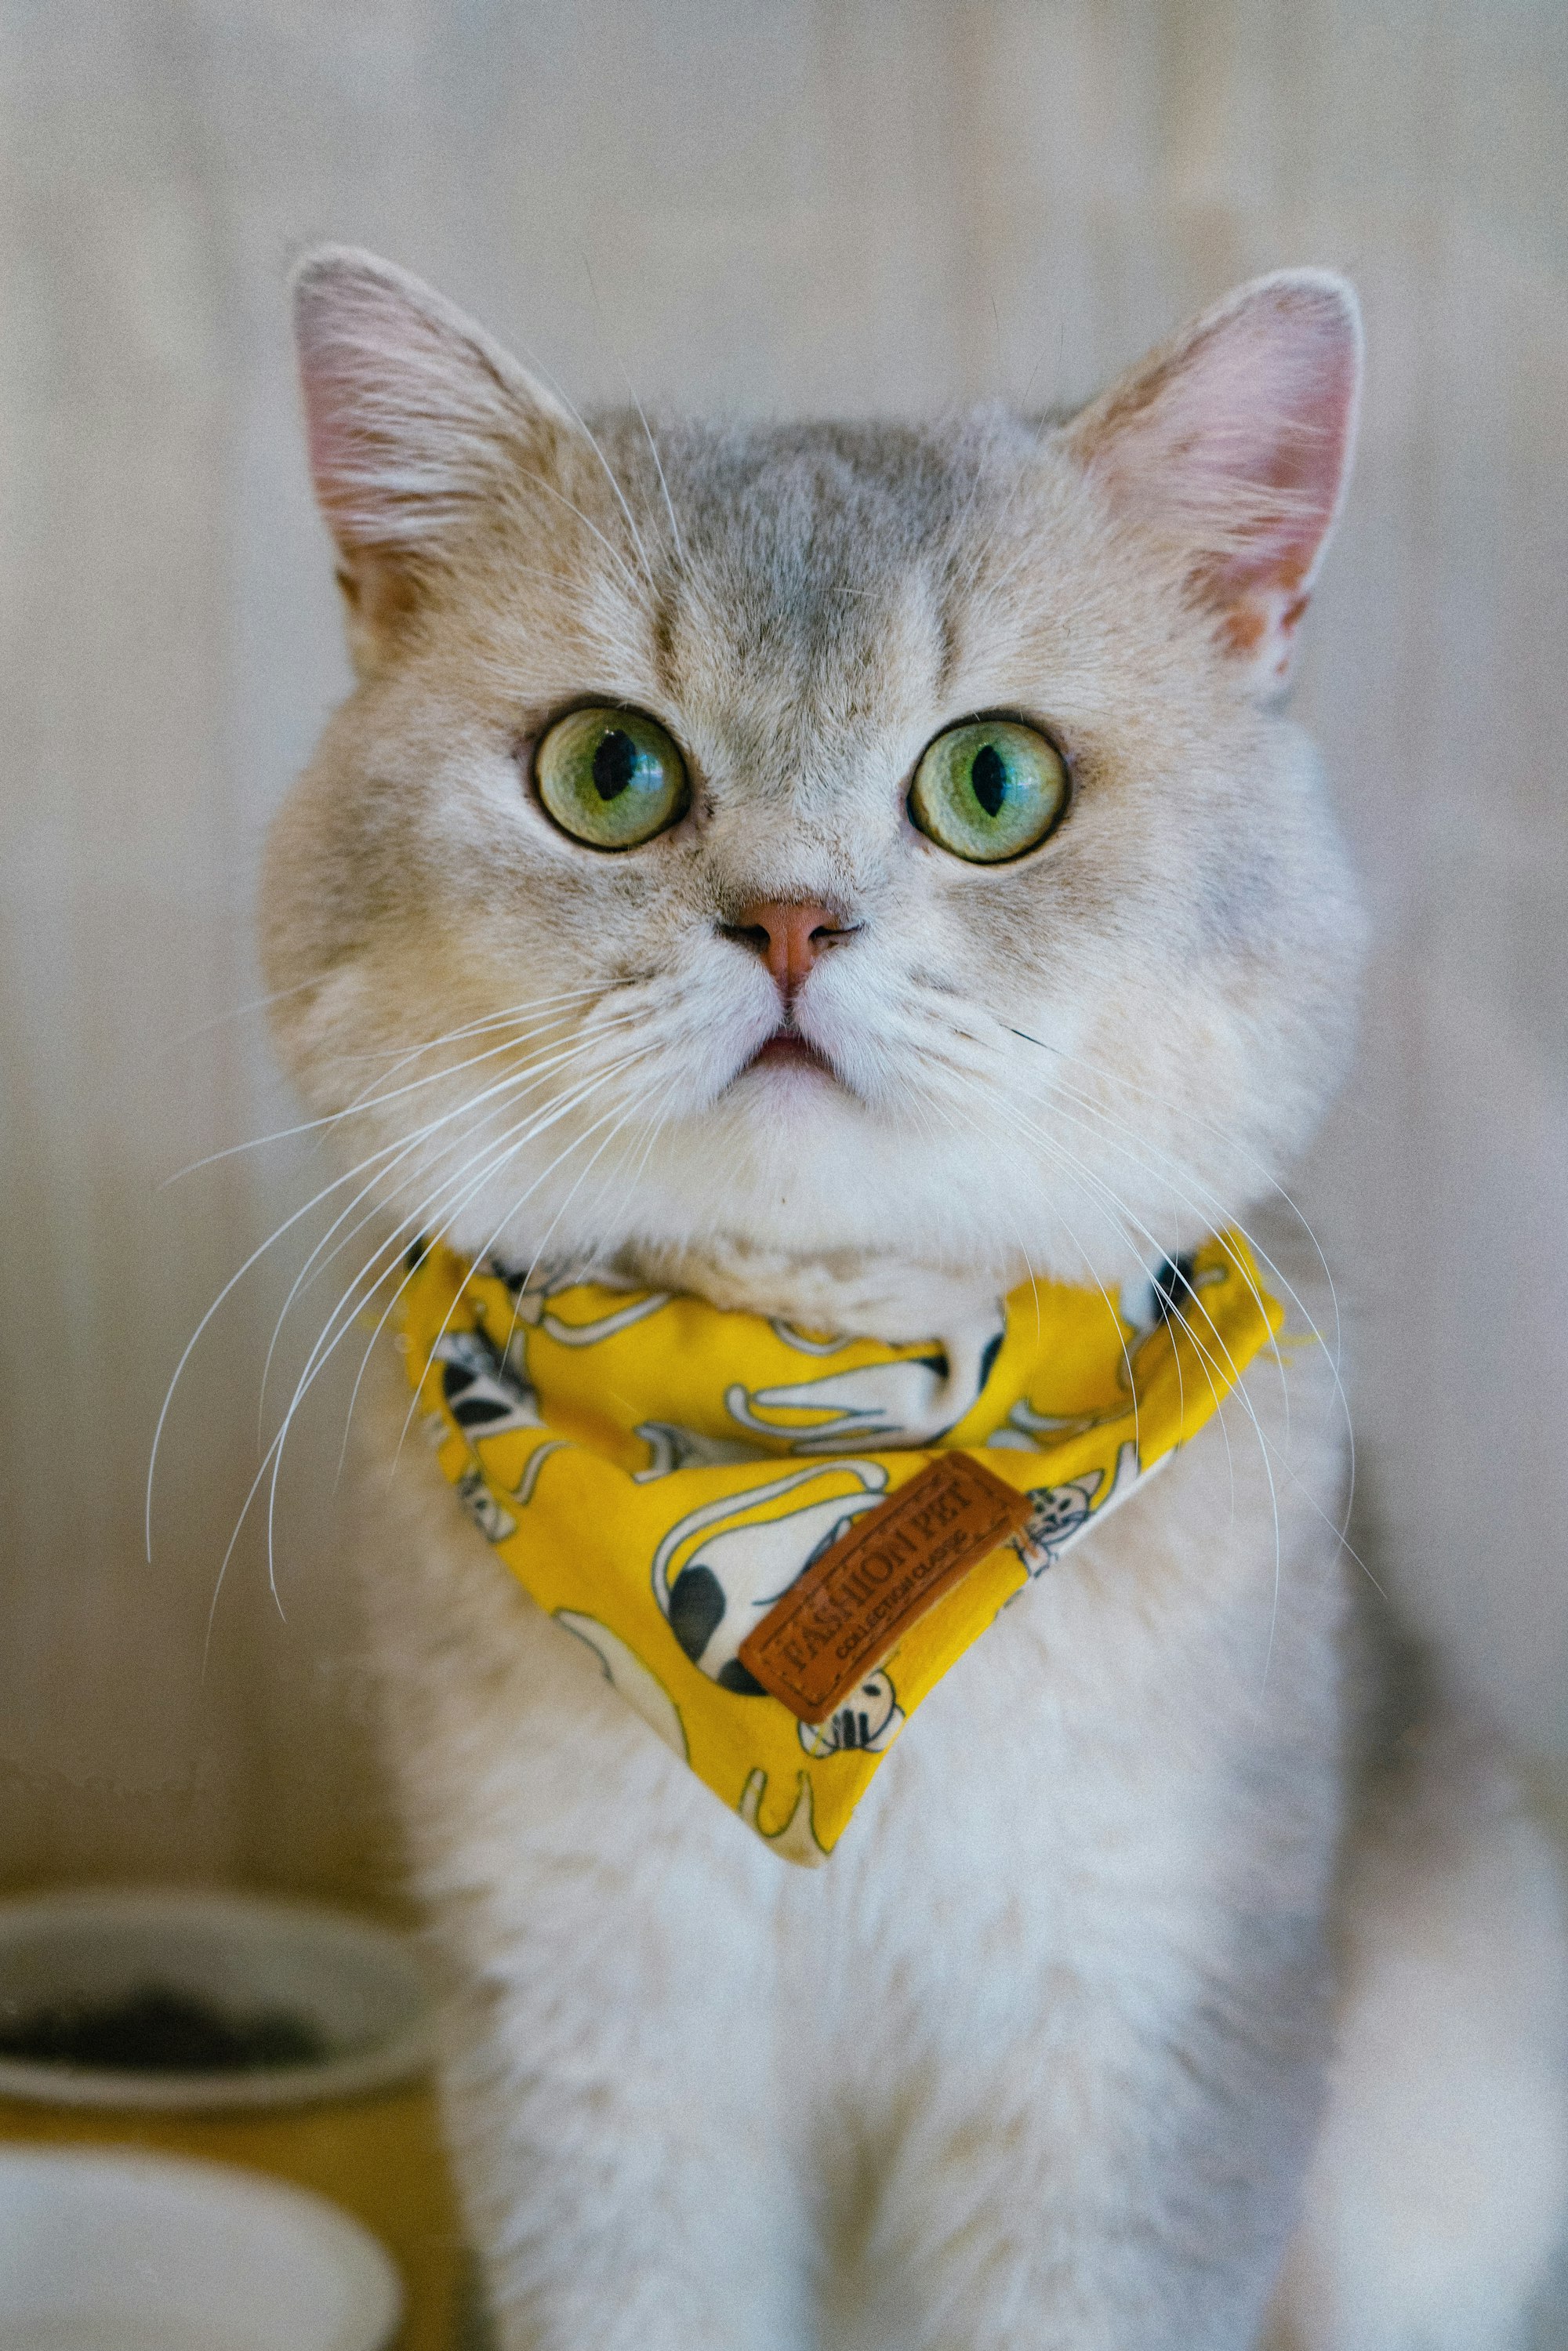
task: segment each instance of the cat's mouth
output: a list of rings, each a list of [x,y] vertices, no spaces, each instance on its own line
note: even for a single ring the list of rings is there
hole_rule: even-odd
[[[830,1061],[795,1029],[779,1027],[766,1040],[739,1074],[756,1069],[769,1069],[811,1071],[836,1081],[839,1074]]]

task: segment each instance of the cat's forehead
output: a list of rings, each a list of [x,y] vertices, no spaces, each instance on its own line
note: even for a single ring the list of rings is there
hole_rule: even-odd
[[[873,581],[894,559],[943,552],[987,492],[1009,484],[1036,445],[1032,435],[1001,410],[987,410],[942,424],[911,425],[883,423],[728,426],[690,422],[665,430],[659,439],[674,515],[689,553],[745,569],[758,584],[791,591],[806,572]]]
[[[662,483],[645,444],[617,436],[658,557],[645,615],[663,696],[692,720],[713,726],[744,754],[747,732],[798,732],[819,757],[906,718],[915,724],[942,697],[960,664],[976,584],[996,558],[1038,456],[1038,442],[1010,419],[977,417],[944,429],[829,425],[724,430],[688,425],[661,437]]]

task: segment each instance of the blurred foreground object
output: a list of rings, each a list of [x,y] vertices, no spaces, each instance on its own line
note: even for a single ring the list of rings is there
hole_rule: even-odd
[[[232,2189],[234,2241],[257,2250],[291,2226],[305,2230],[298,2256],[279,2242],[268,2256],[279,2272],[343,2260],[347,2315],[319,2351],[375,2351],[392,2338],[396,2296],[380,2318],[369,2281],[377,2261],[343,2252],[368,2229],[392,2254],[404,2288],[400,2351],[449,2351],[465,2264],[426,2070],[431,2032],[425,1991],[407,1938],[377,1921],[329,1907],[225,1890],[84,1887],[0,1901],[0,2344],[30,2345],[19,2304],[16,2329],[2,2294],[14,2277],[34,2292],[38,2267],[27,2249],[56,2225],[51,2181],[69,2199],[105,2193],[102,2224],[111,2235],[148,2183],[177,2170],[176,2183],[161,2188],[175,2234],[188,2223],[192,2244],[220,2230],[201,2198]],[[195,2265],[171,2237],[191,2343],[216,2341]],[[165,2351],[183,2351],[183,2338],[138,2306],[99,2335],[123,2351],[140,2344],[131,2318]],[[235,2252],[232,2323],[271,2324],[278,2297],[239,2284],[245,2249]],[[114,2151],[114,2177],[38,2173],[68,2146]],[[342,2208],[336,2215],[278,2195],[253,2174],[267,2173]],[[290,2303],[288,2351],[318,2351]],[[204,2165],[146,2168],[151,2152],[204,2158]],[[254,2351],[271,2351],[273,2337],[258,2331]]]

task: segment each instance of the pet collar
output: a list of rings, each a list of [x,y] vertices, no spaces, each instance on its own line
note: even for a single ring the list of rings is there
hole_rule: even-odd
[[[1102,1290],[1046,1282],[1019,1288],[983,1322],[936,1343],[899,1345],[807,1331],[681,1294],[619,1290],[582,1280],[538,1290],[493,1263],[473,1265],[440,1245],[415,1253],[399,1304],[407,1371],[444,1470],[481,1531],[538,1604],[594,1651],[614,1688],[723,1801],[780,1855],[802,1864],[825,1860],[883,1759],[921,1701],[1005,1605],[1209,1419],[1284,1320],[1238,1236],[1225,1235],[1113,1301]],[[816,1721],[802,1719],[842,1658],[861,1678]]]

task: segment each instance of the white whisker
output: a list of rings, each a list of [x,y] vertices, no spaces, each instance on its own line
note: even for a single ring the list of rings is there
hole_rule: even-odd
[[[1118,1334],[1134,1422],[1134,1442],[1141,1449],[1142,1436],[1137,1391],[1132,1359],[1123,1330],[1121,1313],[1095,1270],[1091,1255],[1072,1224],[1057,1206],[1055,1213],[1080,1256],[1086,1274],[1098,1290]],[[1040,1136],[1072,1181],[1082,1189],[1086,1171],[1080,1170],[1070,1155],[1061,1150],[1050,1137]],[[977,1119],[974,1123],[977,1132],[982,1131]],[[962,1072],[951,1071],[963,1081]],[[977,1084],[969,1090],[978,1092]]]
[[[487,1029],[505,1025],[521,1032],[455,1064],[444,1064],[422,1077],[382,1093],[359,1093],[338,1110],[216,1151],[191,1163],[163,1181],[167,1184],[240,1154],[344,1123],[356,1115],[378,1110],[413,1092],[497,1056],[540,1031],[522,1029],[520,1022],[503,1015],[402,1051],[389,1076],[400,1067],[444,1044]],[[612,1026],[623,1025],[638,1017],[631,1008],[600,1024],[596,1035]],[[542,1029],[559,1028],[570,1015],[564,1013],[541,1025]]]
[[[349,1205],[319,1240],[297,1275],[277,1318],[264,1364],[258,1411],[264,1410],[268,1374],[282,1327],[296,1297],[378,1211],[376,1204],[324,1259],[320,1255],[340,1225],[397,1165],[441,1129],[457,1120],[469,1120],[482,1105],[498,1098],[510,1103],[519,1100],[549,1078],[591,1053],[612,1024],[606,1024],[593,1037],[555,1050],[542,1061],[533,1061],[423,1124],[405,1139],[395,1158]]]
[[[1178,1199],[1207,1220],[1212,1217],[1234,1228],[1298,1313],[1330,1366],[1336,1402],[1344,1425],[1348,1452],[1346,1494],[1338,1535],[1348,1550],[1348,1531],[1354,1504],[1356,1468],[1355,1429],[1342,1370],[1343,1335],[1337,1291],[1326,1258],[1312,1227],[1289,1193],[1253,1160],[1312,1243],[1327,1283],[1333,1312],[1334,1341],[1332,1348],[1293,1284],[1243,1222],[1183,1165],[1182,1172],[1197,1187],[1200,1199],[1195,1202],[1186,1190],[1171,1185],[1169,1176],[1161,1176]],[[1161,1175],[1141,1154],[1148,1149],[1147,1142],[1091,1098],[1061,1086],[1061,1081],[1047,1081],[1103,1124],[1113,1127],[1141,1147],[1141,1152],[1123,1151],[1147,1173]],[[1128,1080],[1130,1088],[1177,1117],[1187,1117],[1228,1145],[1231,1139],[1201,1114],[1169,1102]],[[1106,1075],[1076,1055],[1069,1056],[1013,1027],[1008,1032],[1061,1059],[1071,1059],[1091,1074],[1109,1082]],[[1289,1433],[1290,1396],[1278,1339],[1272,1349],[1281,1374]]]
[[[311,1350],[307,1364],[298,1379],[288,1406],[248,1490],[219,1571],[218,1586],[214,1589],[214,1608],[235,1544],[264,1479],[270,1476],[267,1518],[267,1562],[269,1588],[277,1600],[274,1536],[277,1485],[284,1448],[295,1418],[305,1398],[352,1326],[354,1317],[360,1310],[361,1300],[350,1290],[334,1310]],[[448,1215],[445,1222],[434,1237],[438,1240],[442,1238],[465,1204],[488,1177],[492,1170],[486,1165]],[[412,1271],[404,1278],[378,1326],[380,1331],[412,1277]],[[553,1124],[570,1105],[553,1105],[549,1116],[540,1125]],[[562,1155],[535,1182],[544,1181]],[[593,1083],[603,1082],[607,1073],[601,1072]],[[213,1618],[209,1613],[209,1641]],[[569,1152],[576,1144],[567,1145]]]
[[[591,265],[585,252],[580,255],[594,304],[601,336],[612,351],[639,419],[653,458],[677,557],[685,564],[685,554],[660,453],[649,426],[645,413],[619,352],[611,343],[605,330],[602,307]]]
[[[528,1143],[532,1141],[542,1129],[538,1126],[530,1126],[527,1121],[519,1123],[528,1131],[519,1134],[519,1128],[513,1128],[501,1137],[480,1170],[476,1180],[463,1196],[452,1211],[453,1218],[475,1196],[475,1193]],[[340,1475],[353,1410],[362,1379],[377,1341],[392,1310],[391,1305],[377,1325],[361,1364],[350,1396],[345,1425],[343,1448],[340,1455],[339,1471]],[[589,1098],[601,1081],[616,1076],[644,1056],[640,1052],[634,1052],[595,1074],[591,1083],[582,1089],[577,1100]],[[509,1203],[507,1211],[491,1239],[478,1254],[476,1262],[481,1261],[487,1256],[501,1230],[529,1194],[526,1193],[519,1199]],[[401,1234],[416,1219],[407,1219],[397,1228]],[[559,1162],[559,1156],[544,1173],[545,1178]],[[471,1169],[465,1167],[456,1181],[472,1173]],[[446,1225],[442,1228],[437,1238],[450,1228],[451,1217]],[[401,1286],[397,1297],[402,1294]],[[575,1144],[568,1144],[568,1151]],[[516,1328],[516,1315],[512,1328]],[[395,1306],[396,1297],[391,1303]],[[449,1186],[443,1190],[451,1190]]]
[[[487,1257],[494,1248],[501,1231],[505,1226],[517,1212],[520,1207],[549,1178],[570,1155],[571,1151],[577,1148],[597,1131],[599,1126],[614,1113],[607,1112],[602,1119],[597,1121],[580,1134],[572,1138],[563,1149],[518,1196],[509,1204],[501,1220],[497,1226],[483,1249],[478,1254],[480,1259]],[[411,1405],[401,1433],[397,1447],[394,1452],[392,1468],[394,1470],[401,1455],[402,1445],[406,1439],[408,1429],[411,1425],[417,1400],[417,1395]],[[528,1280],[537,1268],[541,1251],[536,1251],[534,1259],[524,1279],[523,1288],[526,1289]],[[437,1344],[450,1324],[450,1315],[451,1310],[437,1336]],[[562,1210],[558,1210],[556,1218],[552,1219],[551,1224],[547,1232],[553,1229]],[[568,1200],[572,1196],[569,1192]],[[572,1190],[576,1188],[574,1184]]]

